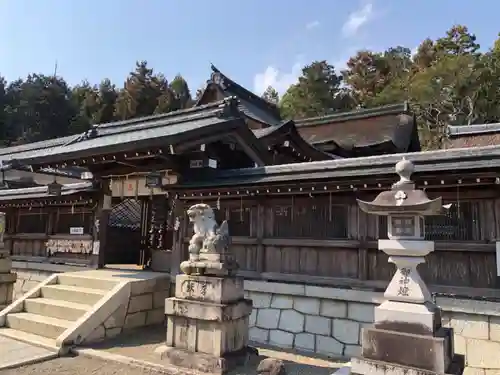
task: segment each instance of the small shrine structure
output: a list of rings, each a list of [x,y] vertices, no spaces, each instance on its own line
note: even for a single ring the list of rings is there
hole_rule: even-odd
[[[425,191],[417,189],[411,178],[414,168],[413,162],[403,159],[396,164],[396,172],[401,179],[393,185],[391,190],[382,192],[371,202],[357,200],[360,207],[365,213],[387,216],[388,228],[388,239],[380,239],[377,247],[389,256],[389,261],[395,264],[397,269],[383,296],[388,299],[375,309],[374,327],[362,329],[362,356],[351,360],[351,373],[357,375],[380,374],[426,374],[462,374],[464,365],[454,353],[453,330],[442,326],[440,309],[432,300],[430,292],[418,272],[417,266],[425,261],[425,257],[434,250],[434,241],[424,241],[424,217],[443,213],[447,208],[443,207],[441,197],[430,200]]]
[[[187,215],[194,228],[194,233],[189,244],[189,260],[182,262],[180,268],[184,273],[176,276],[175,296],[165,300],[165,313],[167,317],[167,331],[166,344],[155,350],[163,360],[170,364],[208,373],[223,374],[244,363],[252,351],[248,346],[249,317],[252,310],[252,301],[244,298],[244,278],[235,276],[239,266],[230,251],[231,240],[228,229],[228,222],[224,221],[219,227],[216,222],[213,209],[208,204],[196,204],[187,209]]]

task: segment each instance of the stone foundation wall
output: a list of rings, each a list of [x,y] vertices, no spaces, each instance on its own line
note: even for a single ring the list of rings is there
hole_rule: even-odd
[[[352,357],[360,354],[361,344],[361,328],[373,324],[374,316],[374,308],[384,300],[382,293],[312,286],[254,281],[245,281],[245,295],[253,300],[253,310],[250,319],[250,340],[259,343],[335,357]],[[500,303],[446,298],[438,298],[436,302],[443,310],[443,325],[454,328],[455,338],[455,352],[466,356],[467,375],[500,375]]]
[[[0,273],[0,311],[12,303],[13,297],[14,281],[16,276],[15,273]]]
[[[250,329],[249,336],[252,341],[285,348],[291,348],[307,352],[311,352],[333,357],[350,357],[360,354],[361,344],[361,328],[372,323],[374,318],[374,308],[376,301],[368,295],[361,301],[356,301],[356,295],[350,300],[342,298],[342,294],[353,291],[341,290],[339,295],[335,295],[336,289],[311,286],[246,281],[245,287],[248,298],[252,299],[254,308],[250,320]]]
[[[107,338],[115,337],[125,331],[136,328],[153,325],[165,324],[165,299],[168,298],[170,290],[170,278],[168,274],[164,276],[146,280],[131,282],[130,295],[128,300],[113,312],[88,336],[83,341],[84,343],[97,342]]]
[[[443,316],[443,325],[453,328],[455,337],[454,344],[456,353],[465,355],[467,368],[464,374],[471,375],[496,375],[500,374],[500,303],[484,302],[477,302],[478,307],[472,308],[467,302],[455,303],[455,306],[450,306],[454,311],[444,311]],[[446,303],[443,303],[443,309],[446,309]]]

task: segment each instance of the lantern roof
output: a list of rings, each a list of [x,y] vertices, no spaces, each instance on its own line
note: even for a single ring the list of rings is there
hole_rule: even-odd
[[[371,202],[357,200],[361,210],[370,214],[382,215],[409,214],[422,216],[433,215],[438,215],[442,213],[443,209],[441,197],[431,200],[424,190],[416,189],[411,177],[414,171],[414,166],[412,162],[404,158],[395,164],[395,171],[399,177],[399,181],[393,184],[391,190],[385,191],[381,193]]]

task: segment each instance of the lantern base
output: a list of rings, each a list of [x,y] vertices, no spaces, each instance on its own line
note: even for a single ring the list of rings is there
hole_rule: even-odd
[[[431,303],[417,304],[389,301],[385,301],[379,306],[375,308],[375,317],[374,327],[380,329],[393,330],[398,332],[402,332],[425,335],[432,335],[441,328],[441,316],[440,309],[435,305]]]

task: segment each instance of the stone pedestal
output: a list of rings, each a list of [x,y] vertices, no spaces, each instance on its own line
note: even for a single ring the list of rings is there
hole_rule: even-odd
[[[375,309],[375,320],[373,328],[364,328],[362,335],[362,357],[352,359],[351,373],[358,375],[376,375],[403,374],[408,375],[461,374],[464,368],[459,358],[455,358],[453,344],[453,333],[452,329],[442,327],[440,310],[431,300],[431,296],[417,269],[418,264],[425,262],[424,256],[434,250],[434,243],[429,241],[379,240],[379,249],[389,255],[389,261],[397,265],[397,270],[384,295],[388,299]]]
[[[244,364],[247,358],[248,354],[252,352],[248,347],[248,322],[252,309],[252,301],[244,298],[243,279],[235,276],[213,276],[191,275],[182,274],[176,277],[176,284],[175,297],[165,299],[165,312],[167,316],[167,331],[166,344],[155,351],[163,360],[170,364],[208,373],[224,373],[239,365]]]
[[[11,273],[12,264],[10,256],[2,249],[0,249],[0,311],[6,307],[12,302],[13,296],[14,284],[18,276],[14,273]]]

